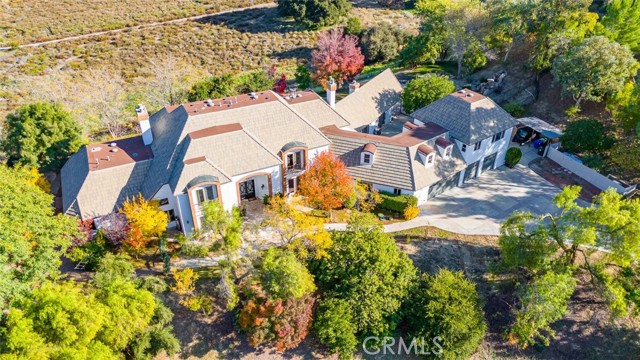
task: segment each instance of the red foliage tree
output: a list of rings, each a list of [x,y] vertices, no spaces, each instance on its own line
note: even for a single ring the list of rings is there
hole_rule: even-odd
[[[364,67],[364,56],[357,45],[358,41],[357,37],[353,35],[343,35],[343,28],[338,28],[320,34],[316,45],[316,49],[312,51],[312,65],[316,70],[314,75],[317,81],[325,87],[329,77],[333,77],[340,86],[349,79],[360,73]]]
[[[299,189],[302,195],[307,196],[308,200],[314,205],[324,210],[331,210],[341,207],[346,199],[354,193],[353,179],[348,173],[345,165],[340,159],[330,152],[323,152],[314,158],[308,171],[300,177],[300,182]]]
[[[311,294],[306,294],[299,298],[291,298],[286,300],[274,299],[269,299],[267,294],[257,285],[253,285],[250,291],[249,298],[240,311],[238,321],[241,330],[247,334],[250,345],[255,347],[265,343],[270,343],[276,346],[277,350],[281,352],[297,347],[308,334],[312,323],[313,307],[316,298]]]
[[[286,75],[283,74],[280,79],[276,82],[275,87],[275,91],[280,94],[284,94],[286,90],[287,86]]]

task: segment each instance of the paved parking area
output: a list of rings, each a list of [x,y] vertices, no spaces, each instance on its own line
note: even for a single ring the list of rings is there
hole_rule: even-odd
[[[471,234],[498,235],[501,223],[515,210],[528,211],[538,214],[549,213],[555,213],[557,209],[552,202],[552,198],[561,190],[523,165],[518,165],[514,170],[504,167],[486,172],[479,178],[471,180],[462,187],[456,187],[445,192],[422,207],[420,219],[428,224],[453,232]]]

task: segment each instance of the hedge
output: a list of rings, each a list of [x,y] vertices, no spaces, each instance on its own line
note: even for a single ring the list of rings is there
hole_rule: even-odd
[[[382,200],[377,206],[382,209],[384,209],[400,213],[404,213],[405,209],[412,206],[414,207],[417,206],[418,199],[414,196],[410,195],[396,195],[388,193],[381,192],[380,196]]]

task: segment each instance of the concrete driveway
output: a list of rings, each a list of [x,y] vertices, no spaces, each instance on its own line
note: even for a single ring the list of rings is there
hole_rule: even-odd
[[[538,214],[558,212],[551,199],[561,190],[525,166],[519,165],[514,170],[504,167],[486,172],[479,178],[473,179],[461,187],[450,189],[421,207],[421,218],[429,224],[449,231],[466,234],[478,234],[495,235],[499,234],[500,224],[513,212],[517,210],[527,211]]]

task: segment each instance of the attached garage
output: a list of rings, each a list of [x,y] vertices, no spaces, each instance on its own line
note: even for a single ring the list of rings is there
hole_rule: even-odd
[[[460,171],[454,175],[448,178],[442,179],[429,187],[428,199],[431,199],[437,196],[447,190],[456,187],[458,183],[460,176]]]
[[[473,178],[474,178],[477,172],[479,161],[472,164],[468,165],[465,171],[464,178],[464,183]]]
[[[497,157],[497,153],[495,153],[486,157],[485,158],[482,167],[482,171],[483,173],[489,170],[493,169]]]

